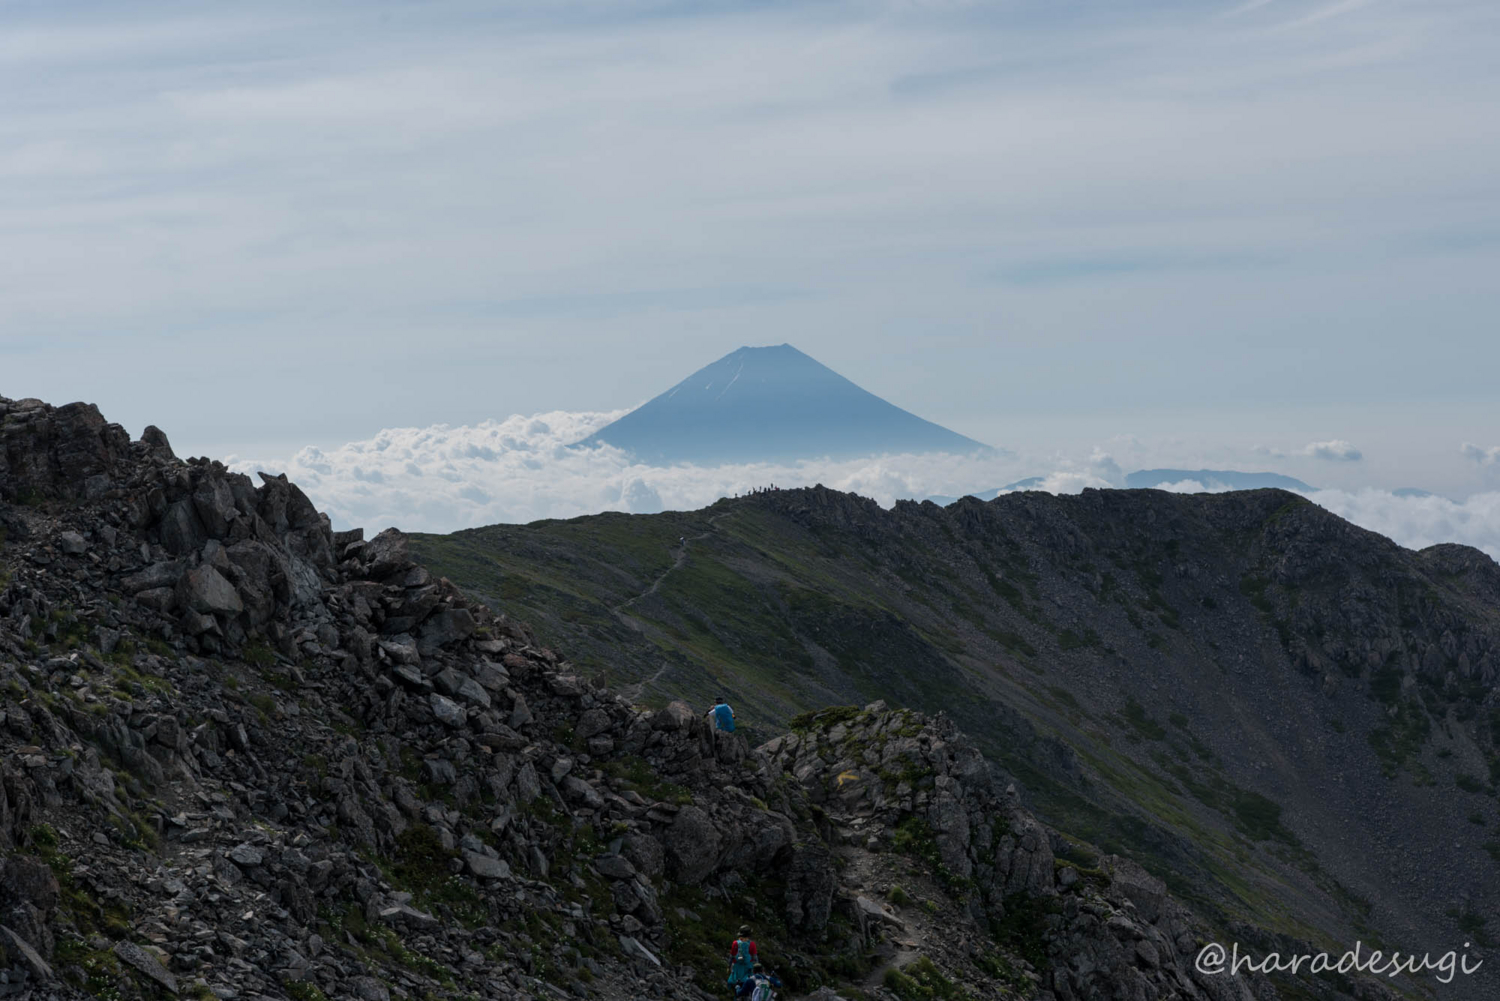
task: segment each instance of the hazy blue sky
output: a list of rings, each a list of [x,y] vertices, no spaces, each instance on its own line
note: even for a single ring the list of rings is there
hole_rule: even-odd
[[[373,438],[381,429],[631,407],[738,345],[790,342],[875,393],[965,434],[1047,461],[1082,463],[1099,448],[1120,464],[1276,468],[1324,486],[1422,486],[1459,495],[1495,488],[1500,446],[1500,277],[1500,5],[1490,0],[1267,0],[1199,2],[537,3],[0,3],[0,394],[94,401],[137,434],[148,421],[166,428],[180,452],[267,456]],[[1348,441],[1361,458],[1337,460],[1309,446]]]

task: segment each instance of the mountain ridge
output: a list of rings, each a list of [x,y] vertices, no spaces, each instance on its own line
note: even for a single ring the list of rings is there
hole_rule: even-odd
[[[1147,490],[1093,490],[1068,497],[1026,492],[948,506],[901,501],[888,511],[866,499],[820,488],[777,491],[682,514],[592,517],[413,539],[425,558],[478,594],[523,611],[547,637],[566,637],[587,670],[593,663],[590,635],[611,646],[610,677],[643,693],[724,690],[768,720],[820,701],[854,701],[878,691],[917,709],[945,709],[1020,781],[1030,807],[1050,825],[1135,857],[1201,908],[1263,931],[1337,940],[1374,937],[1435,950],[1496,920],[1495,782],[1500,782],[1500,568],[1480,550],[1448,544],[1413,553],[1282,490],[1186,495]],[[621,615],[610,609],[652,587]]]
[[[208,459],[179,460],[156,427],[135,440],[89,405],[0,400],[0,985],[16,998],[470,999],[706,1000],[722,993],[725,945],[746,919],[794,996],[811,1001],[1085,1001],[1256,1001],[1278,990],[1258,975],[1227,978],[1195,969],[1193,954],[1213,930],[1136,864],[1044,828],[951,720],[875,704],[827,708],[790,721],[785,736],[760,748],[716,730],[682,700],[646,709],[591,681],[518,621],[483,606],[415,559],[402,532],[336,532],[294,483],[261,473],[261,485]],[[1309,997],[1353,998],[1354,983],[1311,983]],[[1365,982],[1359,997],[1390,997],[1379,983]]]

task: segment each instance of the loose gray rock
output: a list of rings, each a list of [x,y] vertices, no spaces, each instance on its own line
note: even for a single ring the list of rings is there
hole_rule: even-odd
[[[456,692],[457,697],[478,706],[482,709],[489,709],[491,705],[491,699],[489,694],[477,681],[465,675],[460,679]]]
[[[483,878],[499,879],[510,877],[511,873],[508,863],[500,859],[490,857],[480,853],[471,851],[464,851],[463,858],[467,869],[476,876]]]
[[[247,843],[242,843],[230,849],[226,854],[229,859],[244,868],[252,867],[261,865],[265,859],[261,850]]]
[[[178,994],[178,985],[175,976],[166,969],[156,958],[139,946],[127,940],[121,940],[114,945],[113,951],[117,957],[148,977],[173,994]]]
[[[605,855],[596,859],[594,864],[600,874],[612,879],[630,879],[635,875],[636,870],[629,860],[619,855]]]
[[[190,610],[207,614],[237,615],[244,610],[244,605],[232,584],[213,566],[201,565],[187,572],[178,582],[178,601]]]
[[[467,721],[466,713],[457,703],[446,697],[433,692],[429,697],[429,703],[434,714],[439,721],[447,726],[455,728],[463,727]]]
[[[33,977],[44,983],[52,978],[52,968],[33,946],[7,925],[0,925],[0,933],[3,933],[5,947],[17,951],[24,960]]]

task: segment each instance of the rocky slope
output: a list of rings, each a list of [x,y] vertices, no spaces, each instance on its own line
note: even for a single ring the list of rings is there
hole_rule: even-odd
[[[209,460],[179,461],[156,428],[134,441],[88,406],[0,400],[0,850],[0,995],[24,997],[417,998],[705,998],[721,991],[722,955],[735,926],[747,920],[795,995],[859,998],[1230,998],[1273,997],[1270,983],[1196,974],[1191,957],[1210,930],[1132,862],[1093,854],[1041,826],[952,722],[877,705],[810,716],[763,749],[713,731],[683,702],[645,710],[588,680],[517,622],[496,615],[411,559],[401,534],[334,533],[295,484],[267,476],[259,486]],[[1352,996],[1353,984],[1312,982],[1318,996]]]
[[[1450,545],[1412,553],[1281,490],[1190,496],[1147,491],[1090,491],[1071,497],[1031,493],[937,505],[902,503],[887,511],[864,499],[819,488],[761,493],[694,512],[644,516],[609,515],[413,538],[420,556],[465,587],[523,615],[586,669],[647,699],[725,692],[769,737],[788,716],[823,704],[880,698],[927,711],[945,710],[1018,780],[1029,805],[1049,825],[1141,863],[1216,924],[1265,943],[1297,939],[1335,948],[1359,939],[1408,950],[1487,949],[1500,916],[1500,839],[1495,784],[1500,781],[1500,567],[1479,551]]]

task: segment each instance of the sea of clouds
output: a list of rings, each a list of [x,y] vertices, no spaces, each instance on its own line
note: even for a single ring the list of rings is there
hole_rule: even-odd
[[[900,498],[961,495],[990,489],[1048,469],[1038,489],[1061,494],[1123,485],[1123,470],[1111,456],[1098,448],[1086,456],[1034,455],[1000,452],[989,455],[906,454],[846,460],[806,460],[794,464],[758,463],[716,466],[646,466],[611,446],[587,449],[570,447],[626,412],[555,412],[467,425],[385,429],[369,439],[329,449],[307,447],[283,461],[228,460],[235,470],[286,472],[341,529],[361,525],[371,532],[393,525],[408,531],[445,532],[495,523],[520,523],[614,511],[637,513],[698,509],[724,497],[772,485],[788,487],[818,484],[867,496],[888,507]],[[1357,490],[1315,490],[1306,495],[1329,511],[1414,549],[1441,542],[1464,542],[1500,560],[1500,492],[1480,492],[1460,501],[1434,495],[1410,496],[1372,488]],[[1217,492],[1225,485],[1190,481],[1160,484],[1158,488],[1180,492]]]

